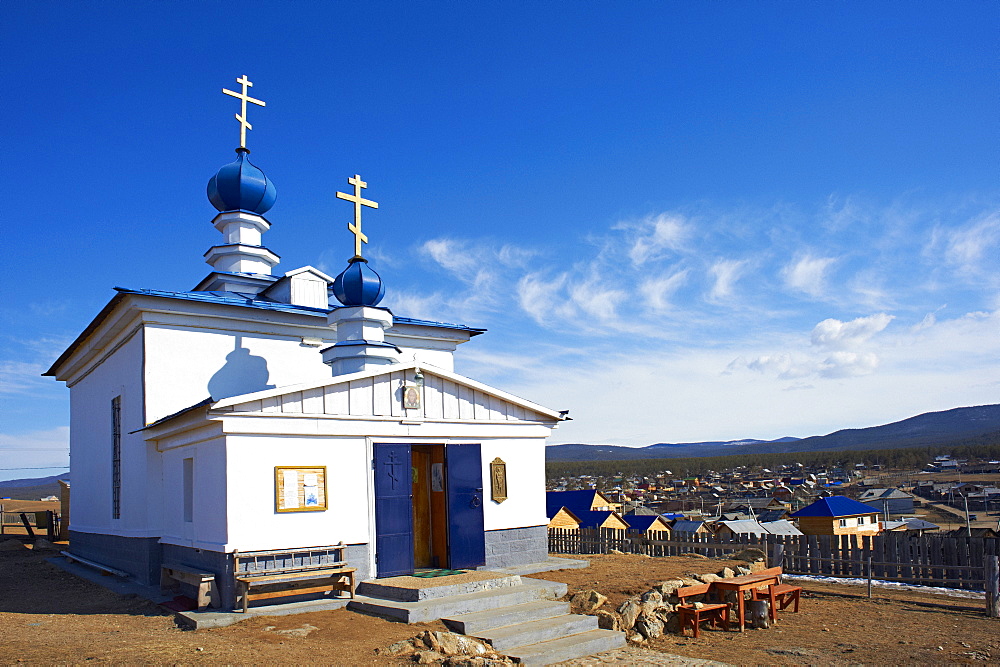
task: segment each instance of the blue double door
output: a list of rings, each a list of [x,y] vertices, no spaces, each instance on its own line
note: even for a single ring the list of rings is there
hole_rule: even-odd
[[[379,578],[412,574],[416,568],[429,566],[456,569],[474,568],[485,564],[482,463],[480,444],[417,445],[386,443],[375,443],[374,448],[374,464],[376,573]]]

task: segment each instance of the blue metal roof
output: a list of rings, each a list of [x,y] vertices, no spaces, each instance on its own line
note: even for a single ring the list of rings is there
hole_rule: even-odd
[[[660,518],[659,515],[627,515],[624,518],[630,526],[630,530],[644,531],[648,530],[653,523]]]
[[[586,490],[556,491],[546,491],[547,516],[550,520],[563,507],[565,507],[582,520],[582,514],[591,511],[597,491],[592,489]]]
[[[207,303],[212,303],[282,312],[295,313],[317,317],[324,316],[333,309],[315,308],[284,303],[256,294],[221,291],[194,291],[180,292],[161,290],[115,287],[116,294],[48,369],[42,376],[55,376],[58,368],[81,343],[111,314],[122,299],[129,294],[142,295]],[[407,324],[450,329],[468,332],[470,336],[475,336],[483,333],[487,330],[462,325],[394,316],[393,320],[394,324]]]
[[[590,510],[582,512],[572,512],[580,519],[580,528],[598,528],[615,512],[609,511]],[[631,520],[633,517],[627,519],[623,519],[627,525],[632,526]]]
[[[821,498],[789,516],[796,518],[801,517],[840,517],[872,514],[877,512],[870,507],[855,500],[842,496],[831,496],[826,498]]]

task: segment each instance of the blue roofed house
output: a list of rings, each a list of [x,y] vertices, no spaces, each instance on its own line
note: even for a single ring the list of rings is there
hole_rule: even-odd
[[[495,567],[546,560],[548,553],[544,487],[544,439],[565,416],[454,372],[455,349],[485,331],[473,327],[404,317],[378,305],[386,287],[362,255],[361,206],[377,206],[361,196],[361,176],[349,178],[354,194],[336,193],[355,205],[337,214],[355,234],[353,255],[336,278],[309,266],[278,274],[271,273],[280,258],[261,243],[272,223],[264,216],[275,202],[275,188],[240,146],[236,161],[223,167],[209,182],[208,197],[217,212],[211,222],[222,238],[203,255],[212,270],[190,290],[117,289],[114,296],[47,372],[70,388],[72,503],[70,550],[78,556],[123,571],[144,584],[157,584],[162,562],[182,563],[217,575],[223,605],[235,605],[234,552],[292,549],[344,543],[344,558],[361,579],[411,573],[418,567]]]
[[[625,520],[629,523],[629,532],[637,532],[645,534],[652,534],[672,531],[668,522],[658,515],[626,515]]]
[[[806,535],[874,535],[879,533],[881,529],[878,519],[878,512],[864,504],[844,496],[829,496],[818,500],[790,515],[798,524],[798,528]]]

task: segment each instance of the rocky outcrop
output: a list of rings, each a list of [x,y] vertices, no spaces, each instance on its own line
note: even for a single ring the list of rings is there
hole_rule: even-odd
[[[434,631],[424,631],[414,637],[389,646],[384,653],[388,655],[403,657],[408,656],[416,664],[442,664],[451,667],[489,667],[515,664],[513,660],[497,653],[486,643],[458,633]]]
[[[764,567],[763,552],[757,549],[746,549],[739,553],[747,556],[744,560],[752,561],[759,556],[761,560],[751,562],[750,567],[739,565],[724,568],[716,573],[693,574],[660,582],[641,594],[628,598],[614,611],[598,608],[606,602],[606,597],[593,590],[580,591],[569,597],[575,609],[597,616],[600,628],[624,631],[630,643],[642,645],[667,633],[677,633],[679,629],[679,619],[675,610],[679,602],[676,592],[679,588],[713,582],[721,579],[759,571]],[[703,596],[687,597],[687,603],[699,606],[704,603]],[[737,602],[736,593],[728,592],[724,600],[734,606]],[[585,610],[587,605],[593,605],[593,610]]]

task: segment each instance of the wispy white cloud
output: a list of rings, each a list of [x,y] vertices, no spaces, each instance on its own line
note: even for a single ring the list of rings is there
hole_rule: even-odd
[[[804,293],[815,298],[820,298],[826,295],[828,270],[836,262],[836,258],[830,257],[816,257],[808,253],[797,258],[786,266],[782,271],[786,286],[792,290]]]
[[[959,227],[946,230],[939,230],[944,247],[944,259],[962,274],[978,274],[985,269],[996,274],[996,258],[1000,252],[1000,213],[995,211],[980,216]],[[984,259],[988,260],[989,267],[983,266]]]
[[[733,296],[734,287],[748,264],[746,260],[720,260],[711,265],[708,272],[713,281],[708,297],[709,301],[716,303],[723,301]]]
[[[876,334],[885,329],[894,318],[884,313],[879,313],[866,317],[861,317],[849,322],[845,322],[831,318],[822,321],[815,326],[811,335],[811,344],[819,347],[834,350],[848,350],[855,349],[869,340]]]
[[[629,231],[633,238],[628,254],[634,265],[641,266],[649,261],[662,258],[667,251],[678,253],[684,251],[691,233],[690,225],[684,217],[674,213],[662,213],[655,216],[650,216],[637,222],[621,222],[615,228]]]
[[[656,312],[661,312],[672,308],[671,297],[688,281],[689,269],[684,269],[670,273],[649,278],[641,281],[638,286],[639,292],[643,295],[646,305]]]
[[[46,370],[45,366],[39,363],[8,360],[0,361],[0,394],[15,395],[37,395],[50,390],[58,386],[49,378],[44,378],[40,375]]]

